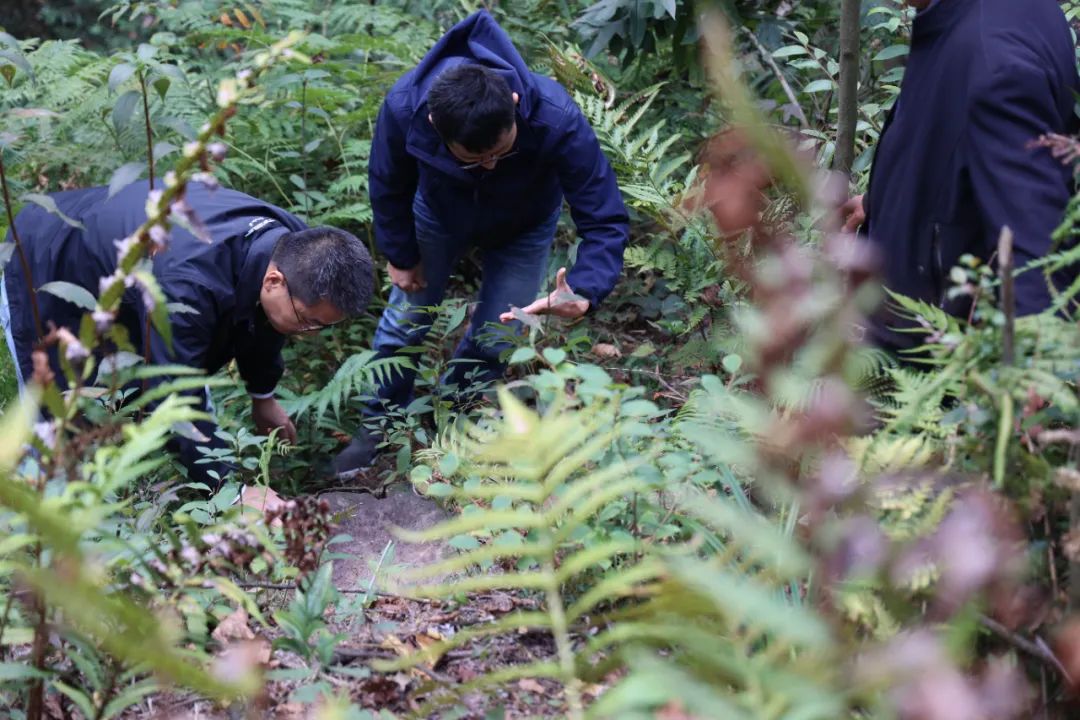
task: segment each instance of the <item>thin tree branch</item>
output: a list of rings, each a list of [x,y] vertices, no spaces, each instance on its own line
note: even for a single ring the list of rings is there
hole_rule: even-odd
[[[3,160],[3,150],[0,148],[0,187],[2,187],[3,199],[5,205],[10,231],[16,246],[16,250],[19,256],[31,304],[34,320],[37,340],[40,341],[44,336],[40,312],[29,264],[16,227],[12,203],[10,197]]]
[[[148,94],[143,71],[140,70],[138,75],[140,84],[143,104],[144,118],[147,148],[147,155],[149,182],[151,189],[154,187],[155,173],[153,151],[153,140],[148,103]]]
[[[1039,637],[1032,641],[1020,636],[986,615],[979,615],[979,623],[996,636],[1018,650],[1057,670],[1067,681],[1073,682],[1067,671],[1060,661]]]
[[[810,124],[801,105],[798,100],[796,94],[773,57],[763,45],[750,28],[744,27],[745,31],[762,59],[769,67],[780,84],[785,94],[788,98],[801,125],[804,129],[809,128]]]

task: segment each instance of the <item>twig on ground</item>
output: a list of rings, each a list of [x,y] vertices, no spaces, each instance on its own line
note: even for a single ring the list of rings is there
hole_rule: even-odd
[[[259,589],[285,591],[295,591],[299,589],[295,584],[283,583],[274,583],[258,581],[237,581],[236,585],[243,589]],[[377,597],[395,599],[400,599],[418,603],[433,604],[436,600],[376,591],[369,594]],[[344,594],[368,594],[369,590],[348,588],[350,589],[338,589],[337,592]]]
[[[980,615],[979,620],[980,624],[998,637],[1019,650],[1055,669],[1065,678],[1069,681],[1070,677],[1067,671],[1053,652],[1039,636],[1033,641],[1023,637],[1015,633],[988,616]]]

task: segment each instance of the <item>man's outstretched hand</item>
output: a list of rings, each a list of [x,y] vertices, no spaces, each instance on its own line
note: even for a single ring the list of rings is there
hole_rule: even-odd
[[[858,228],[864,224],[866,220],[865,211],[863,201],[863,195],[859,195],[851,198],[841,206],[840,211],[843,224],[843,230],[850,233],[856,232]]]
[[[392,283],[407,293],[413,293],[427,287],[427,284],[424,278],[422,263],[410,269],[400,269],[388,263],[387,270]]]
[[[278,437],[291,444],[296,444],[297,438],[296,428],[284,410],[274,397],[267,398],[252,398],[252,416],[257,429],[260,434],[268,435],[275,429],[279,429]]]
[[[590,306],[589,301],[574,294],[566,279],[567,272],[565,267],[558,269],[556,280],[556,289],[546,297],[535,301],[519,311],[532,316],[548,314],[571,319],[579,318],[587,312]],[[501,322],[510,322],[516,319],[513,311],[501,313],[500,318]]]

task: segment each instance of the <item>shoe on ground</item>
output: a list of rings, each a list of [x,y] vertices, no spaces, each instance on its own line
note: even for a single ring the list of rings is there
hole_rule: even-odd
[[[361,429],[348,445],[333,460],[331,464],[331,470],[334,476],[341,480],[352,479],[362,471],[368,469],[373,463],[377,454],[377,444],[374,438],[366,431]]]

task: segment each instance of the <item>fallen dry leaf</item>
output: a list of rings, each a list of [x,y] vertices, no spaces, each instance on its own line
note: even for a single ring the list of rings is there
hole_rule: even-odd
[[[274,716],[275,720],[304,720],[307,716],[307,711],[304,705],[292,702],[288,702],[279,705],[275,708],[275,712]]]
[[[530,678],[525,678],[518,681],[518,687],[523,691],[546,695],[547,691],[537,680]]]
[[[252,640],[239,640],[230,642],[217,655],[213,664],[213,671],[215,678],[225,683],[238,685],[242,684],[256,672],[270,661],[271,649],[270,642],[260,637]]]
[[[592,349],[592,354],[598,358],[603,359],[617,359],[622,357],[622,353],[618,348],[611,344],[605,343],[596,343]]]
[[[490,604],[489,609],[494,612],[507,613],[511,612],[514,608],[514,600],[509,594],[497,592],[490,595]]]
[[[242,606],[222,620],[212,632],[211,637],[223,646],[227,645],[231,642],[239,640],[251,640],[255,638],[255,634],[248,626],[249,615]]]

